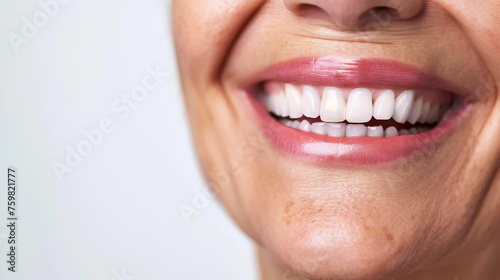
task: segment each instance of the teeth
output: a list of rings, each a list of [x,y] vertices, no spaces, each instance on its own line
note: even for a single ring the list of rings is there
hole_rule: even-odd
[[[373,106],[373,117],[378,120],[388,120],[392,118],[394,113],[395,107],[395,96],[393,91],[391,90],[386,90],[378,97]]]
[[[280,122],[287,126],[292,128],[299,129],[300,125],[301,127],[301,122],[297,121],[293,121],[289,120],[283,121],[283,120]]]
[[[421,114],[418,121],[420,123],[426,123],[430,110],[431,104],[428,102],[424,102],[422,106],[421,113]]]
[[[413,90],[406,90],[398,95],[392,90],[373,90],[373,95],[371,90],[366,88],[359,88],[352,90],[333,87],[316,87],[305,85],[300,86],[289,84],[283,84],[271,82],[265,84],[265,89],[268,93],[264,100],[268,110],[278,117],[287,118],[280,120],[284,125],[308,132],[335,137],[390,137],[423,133],[429,130],[429,127],[422,127],[415,124],[434,124],[443,119],[450,107],[436,102],[423,100],[425,95],[420,96]],[[413,127],[409,126],[399,130],[395,127],[383,128],[386,126],[366,126],[373,119],[381,121],[392,119],[401,124],[409,123],[417,126]],[[373,96],[379,96],[374,100]],[[303,116],[309,119],[304,120]]]
[[[400,129],[402,130],[399,130],[398,134],[401,135],[410,135],[410,132],[409,131],[405,129]]]
[[[374,127],[368,127],[367,130],[367,136],[370,137],[384,137],[384,131],[383,126],[378,126]]]
[[[405,123],[407,120],[411,112],[413,103],[414,95],[414,91],[412,90],[407,90],[402,93],[396,98],[395,105],[395,111],[393,117],[394,120],[399,123]]]
[[[326,126],[326,131],[328,136],[335,137],[345,137],[346,133],[346,125],[342,123],[341,124],[329,123]]]
[[[316,122],[311,125],[311,132],[322,135],[326,135],[326,125],[328,124],[321,122]]]
[[[385,133],[385,137],[394,137],[399,135],[397,129],[394,127],[390,127],[386,129]]]
[[[372,105],[372,94],[370,90],[365,88],[354,89],[349,95],[347,103],[340,88],[328,87],[324,87],[321,98],[316,88],[311,86],[303,86],[303,94],[298,87],[290,84],[285,84],[285,90],[275,84],[267,87],[277,93],[267,95],[266,104],[269,111],[278,116],[297,119],[303,116],[314,119],[319,117],[323,122],[342,122],[346,120],[350,123],[366,123],[370,121],[372,117],[378,120],[387,120],[392,119],[399,123],[404,123],[408,121],[412,124],[418,123],[434,123],[440,120],[445,113],[446,106],[442,107],[436,103],[424,102],[422,97],[415,101],[415,90],[407,90],[403,92],[394,100],[395,93],[391,90],[384,90]]]
[[[411,124],[415,124],[418,120],[420,116],[422,110],[423,100],[421,99],[419,99],[414,103],[413,108],[409,117],[408,120]]]
[[[311,118],[315,118],[319,117],[320,113],[320,103],[321,101],[318,95],[318,94],[314,88],[309,86],[304,86],[302,100],[302,106],[303,114],[307,117]]]
[[[267,107],[269,111],[277,115],[278,115],[279,110],[278,109],[279,102],[277,100],[278,96],[276,94],[272,94],[268,96],[266,100]]]
[[[311,127],[310,123],[306,120],[303,120],[300,124],[298,129],[306,132],[310,132],[311,131]]]
[[[438,121],[439,115],[439,104],[433,104],[430,109],[430,111],[427,119],[427,123],[434,123]]]
[[[311,124],[306,120],[301,121],[303,122],[288,120],[280,120],[281,123],[287,126],[307,132],[312,132],[321,135],[326,135],[332,137],[341,137],[339,138],[348,137],[372,137],[376,138],[401,136],[417,134],[426,132],[430,129],[426,127],[413,127],[409,129],[402,129],[398,130],[394,127],[389,127],[384,131],[383,126],[374,126],[368,127],[364,125],[360,124],[329,123],[322,122],[318,122]]]
[[[288,108],[288,104],[286,96],[284,93],[280,93],[278,97],[279,107],[279,115],[283,117],[288,117],[289,115]]]
[[[373,110],[372,101],[372,96],[371,91],[365,88],[356,89],[351,92],[347,103],[346,114],[346,120],[350,123],[364,123],[370,121],[372,117],[372,108]]]
[[[336,88],[328,88],[328,87],[324,89],[322,99],[320,111],[321,120],[327,122],[342,122],[345,120],[346,112],[346,102],[341,91]]]
[[[346,126],[346,137],[363,137],[367,136],[367,128],[365,125],[359,124],[350,124]]]
[[[302,108],[301,104],[302,98],[301,94],[296,87],[290,84],[286,84],[285,86],[285,90],[288,103],[289,114],[290,118],[298,118],[302,117]]]

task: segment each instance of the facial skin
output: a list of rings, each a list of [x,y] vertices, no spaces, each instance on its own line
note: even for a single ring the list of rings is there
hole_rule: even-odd
[[[257,243],[263,279],[498,279],[500,250],[500,140],[500,102],[497,97],[500,77],[500,16],[500,5],[494,0],[477,1],[463,0],[450,1],[376,0],[173,0],[174,33],[179,67],[193,138],[206,179],[235,221]],[[456,127],[429,148],[401,158],[376,164],[344,164],[305,159],[283,151],[270,140],[273,131],[263,128],[247,98],[248,82],[257,73],[277,64],[299,58],[327,56],[345,59],[373,58],[399,62],[452,83],[463,91],[469,107]],[[392,19],[379,21],[367,12],[377,7],[388,7]]]

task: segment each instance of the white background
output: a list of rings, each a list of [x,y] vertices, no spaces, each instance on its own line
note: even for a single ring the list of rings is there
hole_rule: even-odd
[[[186,224],[179,211],[179,205],[192,205],[195,189],[202,190],[204,186],[191,145],[175,65],[169,19],[169,2],[162,0],[135,1],[101,0],[68,0],[29,38],[16,48],[11,42],[12,32],[22,37],[23,18],[33,23],[34,16],[44,11],[37,1],[0,0],[0,279],[45,280],[71,279],[114,280],[177,279],[257,279],[252,244],[230,220],[214,199]],[[65,163],[68,147],[74,149],[86,138],[81,131],[96,129],[102,119],[111,119],[115,129],[74,168],[59,181],[52,167],[54,162]],[[111,108],[112,103],[141,83],[147,73],[146,68],[158,66],[169,76],[123,120]],[[6,255],[7,251],[7,166],[14,166],[18,171],[17,208],[17,273],[7,271]]]

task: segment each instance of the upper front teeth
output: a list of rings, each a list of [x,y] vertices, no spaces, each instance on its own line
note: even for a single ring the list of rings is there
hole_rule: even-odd
[[[386,90],[378,97],[373,106],[373,115],[375,119],[380,120],[388,120],[393,117],[392,116],[395,109],[395,95],[393,91],[391,90]]]
[[[298,91],[300,90],[294,86],[293,85],[287,84],[285,90],[286,88],[286,98],[288,102],[288,108],[290,118],[298,118],[302,117],[303,113],[302,106],[302,93]]]
[[[347,122],[354,123],[364,123],[370,121],[372,117],[372,112],[373,108],[372,103],[372,94],[369,89],[363,88],[359,88],[361,89],[356,89],[351,92],[348,99],[346,113],[346,118]]]
[[[303,112],[306,117],[315,118],[319,117],[320,113],[320,104],[321,100],[318,94],[314,88],[309,86],[304,86],[302,98],[302,108]]]
[[[402,93],[396,98],[395,103],[395,108],[393,116],[393,118],[396,122],[401,123],[405,123],[412,112],[414,99],[414,91],[412,90],[407,90]]]
[[[366,88],[353,89],[348,95],[347,102],[341,89],[333,87],[327,87],[321,88],[309,86],[297,86],[290,84],[281,85],[277,83],[266,83],[266,102],[269,110],[278,116],[297,119],[303,116],[310,118],[319,118],[324,122],[340,123],[346,121],[353,124],[369,122],[373,118],[379,120],[388,120],[392,118],[399,123],[409,122],[413,124],[417,122],[424,123],[434,123],[439,120],[442,109],[446,107],[418,96],[414,90],[407,90],[400,93],[397,97],[393,90],[386,90],[381,92],[375,101],[371,90]]]
[[[322,121],[329,122],[344,122],[346,115],[346,102],[341,91],[336,88],[325,88],[323,92],[320,111],[320,116]]]

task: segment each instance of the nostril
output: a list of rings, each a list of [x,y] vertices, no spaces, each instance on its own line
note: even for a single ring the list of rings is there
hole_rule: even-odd
[[[298,12],[318,12],[323,9],[319,8],[321,7],[315,6],[317,5],[303,3],[303,4],[298,5],[297,8]]]
[[[373,12],[379,12],[377,13],[384,12],[388,12],[392,14],[396,14],[397,12],[398,11],[394,8],[389,7],[385,6],[378,6],[380,7],[375,7],[370,10],[373,10]]]
[[[368,30],[377,29],[380,27],[387,27],[393,19],[401,22],[412,19],[421,14],[425,7],[425,0],[364,0],[283,0],[285,7],[294,15],[301,18],[301,20],[308,19],[318,20],[328,22],[345,30],[355,29],[359,30],[365,28]]]
[[[295,14],[301,17],[318,17],[324,19],[329,17],[328,13],[320,7],[317,6],[312,4],[302,3],[304,4],[297,5],[296,9],[295,10]]]
[[[359,22],[364,26],[371,25],[375,22],[377,26],[384,26],[390,23],[391,19],[392,20],[398,19],[399,15],[398,10],[390,7],[384,6],[378,6],[370,9],[363,13],[359,18]]]
[[[365,12],[360,18],[373,18],[375,14],[375,16],[380,15],[390,15],[393,17],[397,17],[399,13],[398,10],[390,7],[384,6],[378,6],[380,7],[375,7]]]

